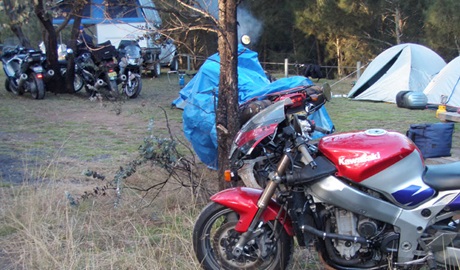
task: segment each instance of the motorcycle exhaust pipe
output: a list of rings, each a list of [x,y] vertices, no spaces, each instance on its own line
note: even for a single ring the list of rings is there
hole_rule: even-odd
[[[96,90],[100,88],[101,87],[105,86],[106,84],[102,79],[98,79],[94,86],[94,87]]]
[[[20,76],[18,83],[18,87],[21,88],[26,80],[28,79],[28,75],[24,73],[23,72]]]
[[[54,70],[51,69],[47,71],[45,75],[45,81],[49,81],[55,74]]]
[[[119,77],[117,84],[118,82],[118,84],[122,82],[125,82],[127,80],[127,76],[125,74],[121,74]]]
[[[368,242],[366,238],[360,236],[344,235],[340,235],[338,234],[321,231],[311,226],[307,225],[302,225],[301,228],[302,232],[304,232],[312,234],[324,240],[324,239],[328,238],[332,239],[348,241],[355,243],[368,244]]]

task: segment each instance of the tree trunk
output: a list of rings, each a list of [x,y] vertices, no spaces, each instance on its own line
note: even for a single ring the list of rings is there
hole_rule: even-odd
[[[342,56],[341,49],[341,43],[339,38],[336,38],[336,53],[338,69],[338,77],[340,78],[344,75],[343,66]]]
[[[403,23],[401,16],[401,13],[399,7],[396,7],[395,10],[394,18],[395,24],[395,32],[396,44],[401,44],[401,40]]]
[[[44,41],[46,49],[46,63],[47,69],[52,69],[54,72],[54,76],[50,80],[46,82],[46,86],[47,90],[56,93],[68,93],[61,75],[58,61],[57,42],[57,36],[56,31],[52,23],[52,18],[49,13],[48,14],[44,8],[43,0],[35,0],[34,3],[34,11],[45,30],[46,31]]]
[[[224,171],[229,168],[229,161],[228,157],[230,150],[231,143],[235,135],[239,128],[238,105],[238,88],[237,65],[237,49],[238,45],[237,38],[237,0],[219,0],[219,22],[218,45],[218,49],[220,56],[220,73],[219,84],[218,103],[216,113],[216,123],[218,146],[218,157],[219,189],[225,189],[225,182],[223,181]]]
[[[22,30],[21,24],[18,21],[18,15],[17,10],[13,4],[17,4],[17,1],[12,2],[11,0],[4,0],[3,2],[5,10],[9,20],[9,25],[11,30],[18,38],[21,46],[28,48],[32,48],[29,40],[25,35]]]

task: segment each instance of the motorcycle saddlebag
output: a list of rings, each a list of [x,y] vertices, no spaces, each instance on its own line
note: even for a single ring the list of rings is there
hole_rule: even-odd
[[[415,143],[422,153],[423,158],[430,158],[447,156],[451,155],[450,151],[452,146],[452,137],[454,129],[454,123],[427,123],[425,124],[412,124],[406,134],[411,140]]]
[[[396,102],[397,106],[401,108],[416,109],[425,109],[427,104],[427,99],[426,95],[422,92],[406,91],[401,91],[397,94],[396,98]]]

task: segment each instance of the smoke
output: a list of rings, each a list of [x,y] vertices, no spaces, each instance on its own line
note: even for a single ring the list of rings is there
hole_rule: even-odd
[[[238,7],[237,13],[238,29],[237,27],[238,35],[238,40],[241,41],[242,34],[243,35],[249,35],[251,39],[251,43],[257,43],[258,39],[259,39],[262,32],[262,22],[257,19],[247,10],[243,8]]]
[[[261,35],[263,27],[262,22],[253,16],[247,9],[238,6],[237,13],[237,19],[238,23],[237,30],[238,40],[241,41],[242,35],[249,35],[251,39],[251,43],[257,43],[257,42]],[[218,0],[198,0],[197,2],[199,7],[218,19]]]

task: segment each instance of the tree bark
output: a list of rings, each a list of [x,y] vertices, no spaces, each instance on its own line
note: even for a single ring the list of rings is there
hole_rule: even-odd
[[[238,42],[237,39],[237,0],[219,0],[219,22],[218,45],[218,49],[220,56],[220,71],[219,86],[218,101],[216,113],[216,123],[218,146],[218,159],[219,189],[225,189],[225,182],[223,181],[224,171],[229,168],[229,161],[228,157],[232,141],[239,128],[238,97],[237,57]]]

